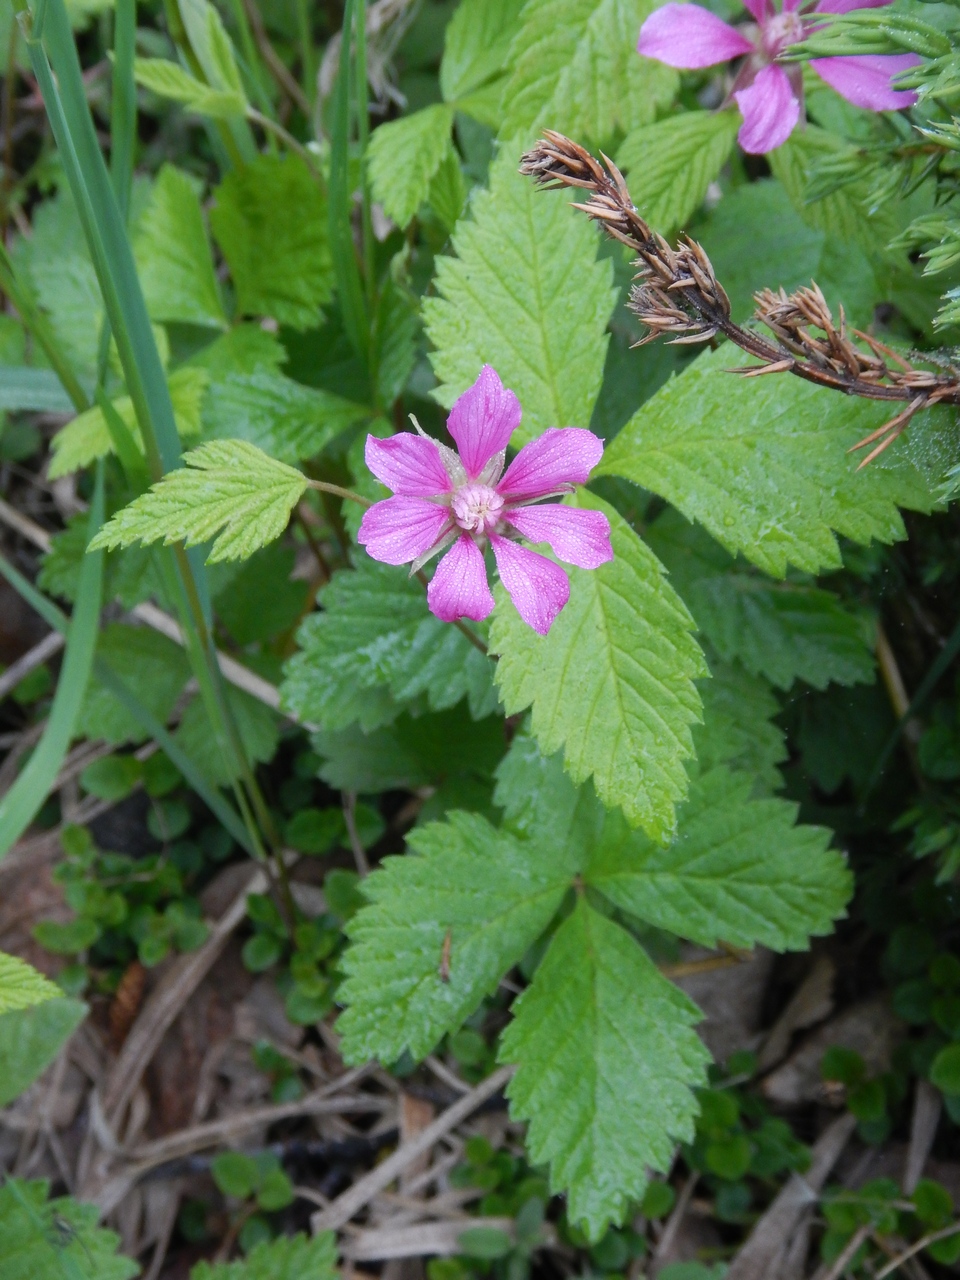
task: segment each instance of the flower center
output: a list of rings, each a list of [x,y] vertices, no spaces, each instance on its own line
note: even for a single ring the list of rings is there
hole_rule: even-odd
[[[459,489],[454,495],[451,505],[454,518],[461,528],[472,532],[487,533],[493,530],[499,521],[503,506],[503,499],[494,488],[483,484],[467,484]]]
[[[762,39],[763,51],[769,58],[774,59],[789,45],[802,40],[804,32],[801,16],[794,11],[775,14],[762,24]]]

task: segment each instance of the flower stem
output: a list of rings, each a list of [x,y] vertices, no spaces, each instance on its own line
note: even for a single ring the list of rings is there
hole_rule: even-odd
[[[310,487],[320,492],[329,493],[354,502],[366,507],[374,505],[373,501],[353,491],[332,483],[308,479],[307,482]]]

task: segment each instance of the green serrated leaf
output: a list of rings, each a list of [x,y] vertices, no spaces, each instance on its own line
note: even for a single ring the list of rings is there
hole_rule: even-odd
[[[851,895],[852,877],[841,854],[827,848],[831,832],[817,826],[795,825],[798,805],[781,799],[751,797],[753,779],[719,765],[694,781],[679,815],[676,839],[665,849],[611,816],[584,873],[586,881],[617,905],[650,923],[711,948],[720,940],[736,946],[751,947],[758,943],[779,951],[806,949],[810,936],[828,933]]]
[[[711,182],[715,180],[733,148],[741,118],[737,111],[724,110],[715,112],[687,111],[636,129],[625,138],[617,154],[617,165],[630,176],[632,196],[644,219],[663,236],[683,225],[700,206]]]
[[[440,69],[440,86],[445,102],[457,103],[501,75],[516,31],[525,0],[461,0],[445,30],[444,51]]]
[[[186,707],[173,740],[188,757],[196,762],[206,778],[215,785],[225,785],[235,780],[234,768],[217,747],[217,735],[211,724],[202,698],[196,696]],[[272,709],[233,685],[226,685],[224,693],[247,759],[254,764],[269,761],[275,753],[279,739],[279,728],[276,715]]]
[[[95,406],[76,417],[56,434],[51,443],[53,454],[48,471],[49,478],[57,478],[87,466],[92,462],[114,452],[114,443],[102,410]],[[168,382],[177,428],[181,439],[195,438],[201,432],[201,409],[209,380],[208,374],[201,368],[185,366],[170,374]],[[121,396],[112,405],[142,451],[142,440],[134,406],[129,396]]]
[[[225,120],[246,114],[247,103],[243,93],[235,90],[216,90],[197,79],[178,64],[167,59],[155,58],[135,58],[134,71],[136,83],[160,97],[178,102],[192,112],[213,119]]]
[[[424,588],[401,569],[385,566],[361,555],[354,570],[338,571],[318,597],[324,609],[307,617],[298,634],[299,653],[287,664],[282,691],[283,703],[301,719],[327,730],[343,729],[356,722],[365,732],[394,720],[408,704],[424,696],[433,711],[451,707],[466,697],[474,720],[490,714],[498,703],[492,683],[493,663],[457,629],[439,621],[428,611]]]
[[[233,439],[206,443],[184,456],[185,466],[168,473],[147,492],[116,514],[90,544],[90,549],[127,546],[136,541],[170,543],[181,540],[191,547],[215,538],[208,562],[246,558],[284,532],[292,510],[308,486],[302,473],[271,458],[250,443]]]
[[[718,764],[728,764],[733,768],[750,774],[755,780],[755,789],[777,790],[784,782],[777,766],[788,757],[785,731],[771,722],[781,709],[766,680],[749,674],[740,667],[712,660],[711,678],[701,682],[700,689],[703,700],[703,724],[695,727],[694,738],[697,760],[689,772],[703,772]]]
[[[82,1203],[68,1196],[48,1201],[49,1182],[8,1178],[0,1188],[0,1251],[4,1280],[129,1280],[141,1270],[133,1259],[117,1254],[120,1241],[117,1233],[98,1227],[99,1210],[96,1205]]]
[[[302,158],[289,154],[284,157],[261,155],[253,162],[230,170],[214,192],[215,202],[210,214],[211,229],[229,265],[236,293],[236,308],[241,315],[267,316],[301,331],[318,326],[321,307],[332,295],[334,275],[329,240],[326,198]]]
[[[270,1241],[262,1241],[253,1247],[243,1260],[217,1263],[199,1262],[191,1269],[190,1280],[337,1280],[335,1235],[331,1232],[321,1232],[311,1238],[298,1234],[291,1237],[280,1236]]]
[[[491,651],[501,655],[495,676],[508,716],[532,706],[532,729],[545,756],[563,748],[567,770],[578,784],[592,775],[599,796],[607,807],[621,805],[631,823],[643,826],[654,839],[665,839],[674,831],[675,806],[686,792],[687,778],[682,761],[692,754],[691,724],[700,718],[701,701],[693,681],[707,672],[703,656],[691,633],[694,623],[653,554],[617,512],[585,491],[576,498],[579,505],[604,511],[611,521],[614,560],[594,571],[570,569],[571,598],[546,637],[540,637],[523,623],[501,588],[490,636]]]
[[[158,721],[166,723],[190,675],[190,666],[184,650],[168,638],[149,628],[114,623],[104,628],[98,639],[97,654],[128,687],[135,690],[141,702]],[[140,723],[99,680],[93,672],[77,723],[78,732],[94,741],[104,741],[112,745],[143,742],[148,735]]]
[[[138,271],[151,319],[164,322],[177,322],[225,328],[226,322],[200,202],[193,181],[185,174],[168,164],[162,167],[153,185],[150,203],[140,222],[134,248]]]
[[[386,213],[402,228],[408,225],[427,196],[430,184],[449,149],[454,109],[445,103],[436,103],[413,113],[382,125],[373,132],[367,152],[367,163],[372,194],[382,205]]]
[[[446,408],[476,379],[482,365],[489,362],[520,399],[524,416],[512,442],[517,446],[534,438],[549,426],[587,425],[602,381],[608,338],[605,329],[616,299],[610,261],[597,261],[597,233],[571,207],[568,193],[539,191],[517,171],[519,148],[504,145],[492,167],[489,190],[476,193],[471,205],[473,217],[460,223],[452,241],[457,257],[440,257],[436,278],[438,297],[427,298],[422,306],[428,335],[436,350],[430,357],[441,386],[434,394]]]
[[[29,1007],[0,1014],[0,1106],[5,1106],[28,1088],[52,1062],[88,1012],[86,1005],[81,1001],[59,996]],[[0,1245],[0,1260],[7,1257]]]
[[[596,1241],[610,1222],[621,1223],[631,1204],[643,1196],[649,1168],[666,1170],[672,1161],[676,1142],[691,1139],[698,1106],[691,1087],[703,1083],[709,1054],[691,1028],[701,1015],[689,999],[662,977],[635,939],[580,898],[573,914],[557,930],[531,984],[514,1005],[514,1020],[501,1037],[500,1061],[519,1064],[507,1091],[514,1118],[528,1120],[527,1146],[534,1163],[549,1163],[552,1190],[566,1193],[568,1217]]]
[[[352,944],[342,962],[347,976],[337,996],[348,1006],[337,1025],[345,1060],[358,1063],[373,1057],[392,1063],[407,1049],[416,1059],[428,1054],[443,1034],[456,1029],[547,926],[568,888],[577,865],[554,849],[529,847],[474,814],[452,813],[447,823],[421,827],[407,838],[414,855],[386,858],[362,886],[369,902],[347,925]],[[448,981],[442,980],[441,965],[447,932],[450,936]]]
[[[748,360],[726,343],[717,350],[705,353],[646,402],[608,447],[594,474],[620,475],[664,497],[690,519],[698,521],[731,552],[740,551],[768,574],[783,577],[789,562],[810,573],[842,566],[836,532],[862,543],[895,541],[906,536],[898,505],[929,513],[936,503],[925,451],[936,433],[932,415],[927,433],[919,421],[902,449],[885,453],[861,473],[847,450],[888,416],[888,410],[869,401],[853,400],[792,377],[741,380],[726,371]]]
[[[844,608],[837,596],[827,591],[804,585],[773,582],[735,564],[734,560],[704,531],[668,508],[648,530],[648,539],[709,642],[724,661],[738,660],[750,673],[763,675],[779,688],[788,689],[798,677],[819,690],[831,682],[844,684],[867,683],[873,679],[874,663],[861,620]]]
[[[20,958],[0,952],[0,1015],[15,1010],[24,1009],[62,995],[60,988]]]
[[[680,81],[674,69],[636,54],[637,36],[644,20],[656,7],[652,0],[530,0],[523,10],[522,23],[510,49],[510,75],[503,92],[503,137],[531,139],[535,131],[546,126],[596,144],[608,143],[618,129],[627,132],[656,118],[657,108],[671,102]]]

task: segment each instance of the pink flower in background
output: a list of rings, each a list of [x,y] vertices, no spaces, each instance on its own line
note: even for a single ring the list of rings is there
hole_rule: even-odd
[[[396,495],[373,505],[364,515],[358,539],[375,560],[394,565],[411,563],[411,574],[448,546],[428,587],[428,608],[443,621],[487,618],[494,606],[482,552],[487,540],[492,547],[500,578],[524,622],[544,636],[569,598],[568,576],[557,563],[516,543],[517,536],[548,544],[560,561],[590,570],[612,559],[609,522],[602,513],[559,505],[532,506],[544,498],[562,496],[585,482],[602,455],[603,442],[587,429],[551,428],[522,448],[504,473],[506,447],[522,416],[519,401],[487,364],[476,381],[454,404],[446,425],[457,446],[457,453],[424,434],[402,433],[387,439],[367,438],[365,456],[368,469]]]
[[[641,28],[637,52],[679,69],[702,69],[742,56],[746,59],[738,73],[731,93],[744,119],[737,138],[745,152],[764,154],[785,142],[800,119],[802,110],[802,83],[800,64],[778,65],[777,58],[815,26],[817,13],[844,13],[854,9],[882,7],[886,0],[823,0],[801,12],[799,0],[783,0],[781,12],[776,11],[771,0],[743,0],[756,23],[734,28],[698,4],[668,3],[651,14]],[[921,61],[915,54],[818,58],[809,63],[825,82],[856,106],[876,111],[901,109],[917,102],[915,93],[893,89],[892,76]]]

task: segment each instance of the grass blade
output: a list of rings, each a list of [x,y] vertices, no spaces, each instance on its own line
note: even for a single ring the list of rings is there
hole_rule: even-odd
[[[347,0],[344,12],[339,68],[335,95],[330,170],[329,199],[330,237],[344,326],[352,344],[362,359],[367,360],[370,343],[369,320],[354,245],[350,217],[351,195],[349,181],[349,169],[352,31],[356,7],[355,0]]]

